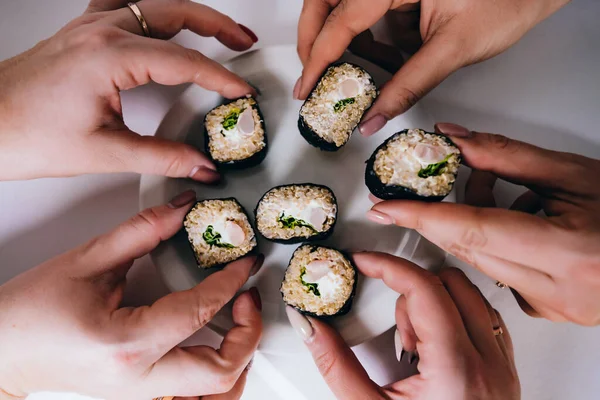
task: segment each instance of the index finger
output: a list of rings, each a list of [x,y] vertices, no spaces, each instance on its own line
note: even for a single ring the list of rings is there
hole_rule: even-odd
[[[184,29],[188,29],[201,36],[208,37],[214,37],[226,46],[234,50],[246,50],[252,46],[256,38],[251,36],[238,24],[229,17],[207,6],[191,1],[181,1],[173,2],[161,0],[143,0],[135,4],[137,4],[147,22],[153,38],[164,39],[169,39]],[[133,33],[142,34],[139,22],[129,9],[125,7],[108,13],[105,20],[121,28]]]
[[[380,213],[389,217],[391,223],[407,228],[414,229],[441,248],[474,265],[473,254],[485,254],[513,262],[527,265],[540,271],[547,271],[549,267],[563,265],[571,255],[568,251],[562,256],[548,253],[549,246],[567,247],[580,246],[565,229],[549,220],[521,212],[492,208],[479,208],[461,204],[447,203],[427,203],[418,201],[398,200],[379,202],[372,207],[372,212]]]
[[[389,2],[354,1],[342,0],[328,16],[321,31],[315,40],[307,60],[302,74],[298,97],[302,99],[306,98],[327,66],[340,58],[351,42],[353,38],[376,23],[389,9]]]
[[[453,356],[448,352],[456,348],[458,343],[468,343],[469,339],[467,335],[459,313],[451,297],[438,277],[410,262],[404,259],[387,254],[381,253],[364,252],[354,254],[353,259],[360,272],[369,277],[382,280],[386,285],[406,297],[406,307],[410,321],[420,342],[425,344],[429,347],[434,347],[438,358],[444,355]]]
[[[331,10],[334,7],[339,3],[339,0],[304,0],[303,6],[298,23],[298,43],[297,48],[298,54],[303,65],[305,64],[309,56],[314,43],[324,25]]]
[[[138,338],[136,342],[140,344],[143,356],[150,363],[155,362],[175,346],[190,336],[205,325],[228,302],[232,299],[249,278],[251,271],[256,270],[262,263],[265,258],[261,255],[245,257],[230,264],[222,270],[214,273],[191,289],[170,294],[160,299],[150,306],[131,309],[121,309],[114,312],[113,321],[125,326],[125,330],[133,337]]]
[[[600,172],[600,162],[595,160],[574,154],[549,150],[542,148],[498,134],[470,131],[466,128],[453,124],[441,123],[436,125],[436,132],[448,135],[460,149],[465,163],[475,169],[489,172],[508,181],[530,187],[535,191],[547,189],[553,189],[575,194],[586,194],[597,189],[597,185],[591,185],[589,180],[584,177],[595,176]],[[457,135],[457,130],[462,132]]]

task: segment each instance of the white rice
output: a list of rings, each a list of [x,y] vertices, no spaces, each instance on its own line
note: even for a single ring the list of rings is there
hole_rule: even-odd
[[[386,146],[377,152],[374,167],[375,173],[384,185],[401,186],[411,189],[421,196],[443,196],[449,193],[455,180],[460,164],[460,149],[450,144],[441,136],[428,133],[419,129],[410,129],[407,133],[398,135],[389,141]],[[420,143],[443,147],[447,155],[452,154],[448,160],[440,175],[423,178],[418,176],[419,171],[428,166],[413,155],[414,147]]]
[[[347,63],[329,67],[308,99],[301,108],[300,114],[310,129],[327,142],[332,143],[339,147],[347,142],[352,132],[360,121],[365,111],[370,107],[377,95],[377,90],[370,75],[362,69]],[[351,77],[359,82],[360,90],[353,104],[349,104],[340,112],[334,112],[334,105],[342,99],[338,93],[338,89],[341,82]]]

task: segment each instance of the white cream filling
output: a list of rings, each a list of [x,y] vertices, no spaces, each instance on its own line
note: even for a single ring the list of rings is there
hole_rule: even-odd
[[[221,235],[220,242],[226,244],[230,244],[236,247],[238,247],[243,244],[246,239],[244,229],[235,222],[230,220],[236,216],[232,213],[225,213],[222,219],[202,223],[192,230],[194,234],[193,240],[196,245],[196,241],[204,241],[203,235],[207,228],[212,225],[214,232]]]
[[[342,277],[334,272],[329,261],[317,260],[308,264],[305,268],[305,273],[302,278],[304,282],[316,284],[321,298],[325,300],[335,298],[336,294],[339,292],[343,285],[344,281]]]
[[[290,216],[296,219],[300,219],[311,225],[314,229],[318,231],[322,231],[325,223],[327,220],[327,214],[320,204],[312,199],[311,202],[305,207],[301,208],[294,204],[291,204],[290,207],[283,210],[283,214],[288,217]]]

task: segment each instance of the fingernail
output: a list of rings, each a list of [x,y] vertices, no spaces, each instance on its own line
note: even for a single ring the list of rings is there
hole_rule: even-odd
[[[257,309],[257,310],[262,311],[262,303],[259,291],[256,287],[249,288],[249,292],[254,303]]]
[[[299,94],[301,86],[302,78],[303,77],[299,77],[297,81],[294,86],[293,93],[293,97],[294,99],[299,100]]]
[[[434,126],[439,132],[449,136],[460,137],[468,137],[472,135],[471,131],[464,127],[456,124],[450,123],[438,123]]]
[[[258,42],[259,39],[258,38],[254,32],[247,27],[241,24],[238,24],[238,25],[251,39],[254,43]]]
[[[413,363],[418,357],[418,352],[415,350],[414,352],[410,352],[408,360],[409,362],[409,364],[413,364]]]
[[[252,358],[245,368],[246,371],[249,371],[252,367],[254,360],[254,358]]]
[[[369,210],[366,215],[368,220],[369,219],[373,222],[383,225],[390,225],[394,223],[393,219],[388,215],[378,211],[374,210]]]
[[[211,165],[210,167],[202,165],[204,166],[197,166],[193,168],[189,175],[189,178],[206,183],[215,183],[221,180],[221,175],[217,172],[215,167]]]
[[[394,336],[394,340],[396,355],[397,361],[400,362],[403,354],[404,352],[400,334],[400,333],[396,328]]]
[[[256,259],[250,271],[250,276],[252,276],[256,275],[261,268],[264,262],[265,258],[263,254],[259,254],[256,258]]]
[[[370,136],[382,129],[387,123],[387,119],[381,114],[378,114],[373,117],[359,124],[359,129],[360,133],[364,136]]]
[[[180,208],[196,200],[196,193],[192,190],[188,190],[174,197],[167,205],[169,208],[174,209]]]
[[[286,312],[291,325],[296,332],[305,342],[309,342],[313,335],[314,331],[312,326],[310,322],[306,317],[290,306],[286,306]]]

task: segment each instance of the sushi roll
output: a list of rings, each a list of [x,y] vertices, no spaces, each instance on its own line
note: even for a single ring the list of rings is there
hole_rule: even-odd
[[[395,199],[408,199],[430,201],[441,201],[450,193],[457,176],[461,160],[461,152],[450,139],[442,135],[426,132],[420,129],[408,129],[394,134],[378,147],[368,161],[365,174],[365,183],[373,195],[384,200]]]
[[[211,110],[206,116],[204,121],[205,133],[205,151],[218,166],[224,168],[239,169],[252,167],[261,163],[266,156],[268,145],[264,122],[261,112],[255,99],[251,97],[245,97],[217,107]]]
[[[241,258],[253,250],[257,244],[255,234],[248,217],[240,203],[234,198],[218,199],[204,200],[197,202],[193,208],[189,211],[184,220],[184,227],[190,244],[199,267],[204,269],[223,265]]]
[[[344,62],[329,66],[301,108],[298,124],[299,130],[303,137],[312,145],[322,150],[329,151],[336,151],[346,144],[364,114],[371,105],[377,96],[377,90],[371,75],[361,67]]]
[[[325,186],[312,184],[292,184],[273,188],[263,195],[255,210],[256,227],[265,238],[272,241],[283,243],[294,243],[324,239],[332,234],[337,217],[337,203],[333,192]]]
[[[305,314],[318,317],[328,317],[342,315],[350,310],[357,283],[356,269],[352,262],[340,251],[328,247],[303,244],[293,254],[280,289],[284,302]]]

